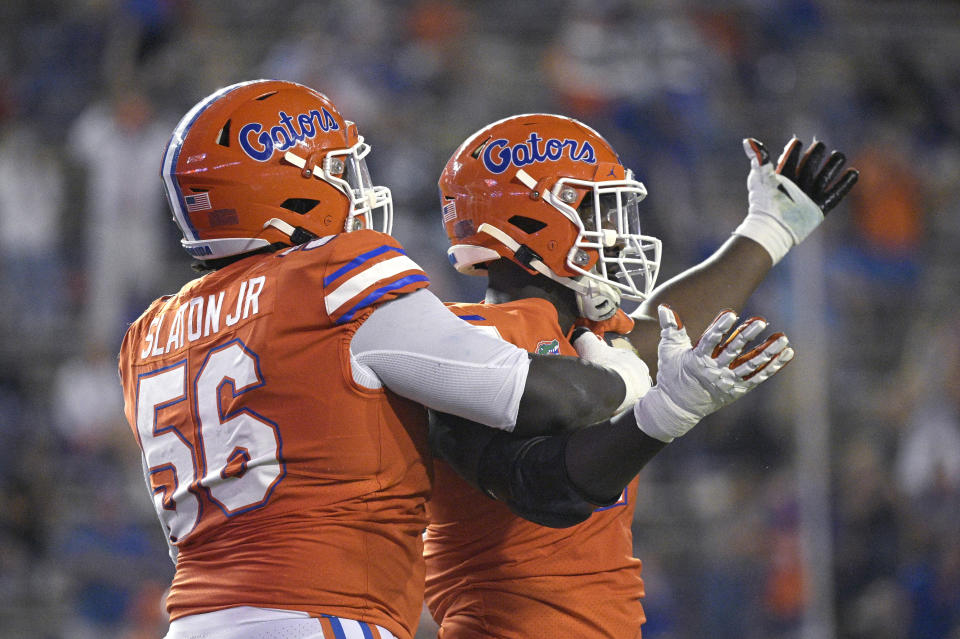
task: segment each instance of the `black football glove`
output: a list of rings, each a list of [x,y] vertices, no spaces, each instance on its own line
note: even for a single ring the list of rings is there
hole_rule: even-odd
[[[786,145],[775,169],[770,162],[769,153],[761,142],[752,138],[743,139],[744,149],[751,163],[751,169],[747,181],[749,200],[748,214],[735,233],[755,240],[769,252],[775,264],[792,248],[808,236],[824,220],[824,214],[834,208],[853,187],[860,175],[856,169],[848,168],[839,178],[835,179],[846,161],[845,154],[834,150],[821,168],[826,147],[816,139],[801,156],[802,143],[794,136]]]
[[[832,150],[825,164],[821,165],[825,152],[825,144],[815,139],[801,157],[802,142],[794,136],[787,144],[778,160],[777,173],[789,179],[817,204],[825,214],[835,207],[853,187],[859,176],[859,171],[849,167],[838,180],[833,181],[846,162],[845,154],[836,150]],[[761,142],[750,138],[750,143],[759,149],[760,153],[767,154]]]

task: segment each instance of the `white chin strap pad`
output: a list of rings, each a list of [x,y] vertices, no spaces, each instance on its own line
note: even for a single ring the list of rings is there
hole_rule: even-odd
[[[578,310],[581,316],[593,321],[601,321],[611,318],[620,306],[621,294],[619,290],[611,285],[588,277],[581,276],[577,282],[586,290],[582,292],[578,291],[576,295]]]
[[[559,276],[539,260],[534,259],[529,262],[528,266],[543,275],[575,291],[577,299],[578,310],[581,316],[593,321],[602,321],[611,318],[620,306],[621,294],[617,288],[605,282],[583,275],[573,278]],[[478,229],[478,233],[485,233],[494,238],[515,253],[520,249],[520,244],[499,228],[495,227],[488,223],[483,223]]]

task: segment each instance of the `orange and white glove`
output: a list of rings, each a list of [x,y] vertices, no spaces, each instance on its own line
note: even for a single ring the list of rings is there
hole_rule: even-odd
[[[666,305],[659,305],[658,310],[662,336],[658,347],[658,371],[656,383],[635,405],[634,412],[639,428],[649,436],[664,442],[669,442],[689,431],[704,417],[741,397],[777,372],[793,358],[794,353],[784,333],[774,333],[752,349],[746,350],[750,342],[766,329],[768,323],[763,318],[751,317],[730,333],[738,317],[732,310],[720,313],[702,335],[696,344],[692,344],[678,315]]]

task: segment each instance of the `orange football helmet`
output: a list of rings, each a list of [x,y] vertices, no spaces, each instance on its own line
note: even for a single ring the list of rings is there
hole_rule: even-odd
[[[370,150],[354,123],[344,119],[332,102],[323,94],[290,81],[257,80],[227,86],[200,101],[179,121],[163,156],[161,174],[175,221],[183,234],[182,245],[193,257],[204,260],[241,254],[276,243],[295,244],[317,237],[369,227],[389,234],[392,226],[392,198],[388,188],[372,184],[364,159]],[[383,217],[376,225],[374,212]]]
[[[655,284],[660,261],[661,240],[640,233],[638,204],[646,196],[646,189],[621,162],[609,143],[594,130],[573,118],[548,114],[525,114],[502,119],[471,135],[455,152],[443,169],[439,185],[444,226],[451,244],[447,254],[457,271],[475,274],[478,266],[500,258],[510,259],[533,272],[540,273],[576,291],[583,316],[602,320],[614,313],[622,298],[643,301]]]

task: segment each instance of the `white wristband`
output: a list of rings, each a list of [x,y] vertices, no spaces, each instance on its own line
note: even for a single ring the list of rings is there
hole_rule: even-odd
[[[771,255],[774,266],[786,255],[795,243],[793,236],[786,227],[773,216],[756,211],[751,211],[733,233],[753,240],[762,246]]]
[[[634,405],[634,413],[638,426],[644,433],[657,440],[667,443],[691,430],[701,420],[698,416],[680,407],[664,392],[655,385]]]

